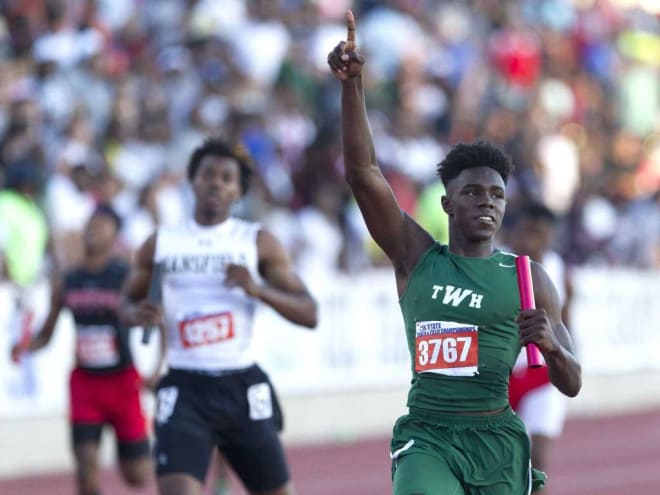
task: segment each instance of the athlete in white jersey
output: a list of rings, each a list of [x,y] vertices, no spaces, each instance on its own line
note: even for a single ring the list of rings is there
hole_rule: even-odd
[[[547,470],[549,450],[551,442],[560,436],[565,421],[567,405],[567,398],[550,383],[546,368],[529,369],[523,352],[518,358],[510,379],[509,394],[511,405],[526,425],[532,444],[532,463],[536,469]],[[541,204],[534,203],[525,206],[516,217],[509,235],[509,247],[515,252],[528,255],[535,261],[541,263],[556,287],[562,310],[562,321],[569,321],[569,313],[571,289],[569,276],[562,258],[551,247],[554,235],[556,217],[548,208]]]
[[[260,225],[230,216],[231,206],[246,192],[252,169],[250,160],[244,152],[219,139],[209,139],[194,151],[189,162],[188,173],[195,199],[193,219],[178,228],[160,228],[140,248],[124,291],[123,316],[126,324],[147,326],[163,324],[168,344],[168,372],[158,386],[155,457],[160,495],[200,495],[212,452],[216,446],[252,495],[288,495],[293,494],[279,433],[283,422],[278,401],[268,377],[255,363],[253,349],[253,316],[258,303],[266,303],[291,322],[311,328],[317,324],[317,305],[293,269],[290,260],[280,242]],[[162,305],[147,300],[148,287],[155,265],[162,268]]]
[[[167,333],[169,366],[178,369],[191,369],[215,371],[247,368],[255,363],[253,349],[252,326],[257,300],[246,293],[243,288],[227,285],[225,273],[228,265],[233,264],[245,268],[253,279],[259,280],[258,267],[257,236],[261,226],[257,224],[234,218],[229,218],[222,223],[211,226],[203,226],[191,221],[177,228],[160,228],[156,236],[155,262],[162,264],[162,281],[164,322]]]

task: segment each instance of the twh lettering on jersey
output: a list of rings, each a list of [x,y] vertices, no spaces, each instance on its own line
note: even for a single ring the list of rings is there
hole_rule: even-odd
[[[483,297],[483,295],[477,293],[470,289],[466,289],[449,285],[442,286],[440,285],[433,285],[431,299],[436,300],[441,299],[441,304],[449,305],[457,307],[463,303],[465,303],[472,308],[480,309]]]

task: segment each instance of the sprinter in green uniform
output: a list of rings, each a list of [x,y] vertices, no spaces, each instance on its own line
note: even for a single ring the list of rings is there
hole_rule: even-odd
[[[367,117],[361,75],[365,59],[356,51],[354,18],[350,10],[347,14],[348,37],[328,54],[328,65],[341,84],[342,134],[346,177],[371,234],[393,263],[412,366],[412,380],[407,403],[410,411],[395,423],[391,445],[393,493],[399,495],[524,495],[543,485],[544,475],[530,468],[530,446],[523,424],[508,406],[508,378],[521,345],[536,343],[544,356],[552,383],[567,396],[575,396],[581,388],[581,373],[566,327],[562,322],[556,289],[540,265],[533,264],[532,273],[537,309],[521,311],[518,295],[514,255],[495,249],[494,236],[500,228],[505,208],[505,186],[512,167],[510,159],[494,146],[484,142],[456,145],[437,168],[446,190],[441,206],[449,218],[449,245],[440,245],[406,213],[402,211],[377,164]]]

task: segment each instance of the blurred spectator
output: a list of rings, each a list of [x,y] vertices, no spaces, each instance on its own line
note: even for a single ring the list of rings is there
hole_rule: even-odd
[[[311,204],[299,209],[295,217],[295,235],[291,246],[292,256],[298,271],[312,291],[320,286],[340,268],[344,250],[344,236],[342,231],[341,220],[342,201],[341,186],[330,182],[326,182],[312,186],[311,196],[312,200]]]
[[[449,233],[448,218],[445,212],[440,208],[442,195],[445,195],[445,188],[441,181],[435,181],[424,188],[420,193],[414,216],[417,221],[440,243],[447,244],[449,239]]]
[[[146,185],[139,194],[138,208],[126,214],[127,221],[121,233],[121,239],[124,245],[129,251],[133,251],[143,243],[150,234],[154,232],[158,225],[175,225],[183,220],[187,213],[187,207],[181,187],[176,178],[168,174],[162,174],[157,180]]]
[[[48,211],[49,223],[53,233],[53,242],[54,254],[59,264],[64,270],[74,265],[79,261],[82,254],[82,231],[87,219],[96,207],[96,201],[92,188],[96,173],[90,165],[82,161],[76,163],[72,166],[64,166],[57,172],[52,175],[47,185],[44,205]]]
[[[45,187],[44,204],[52,233],[54,254],[61,269],[67,269],[80,261],[82,256],[82,232],[88,218],[96,207],[95,182],[105,165],[101,156],[93,150],[93,131],[89,122],[81,106],[73,116],[61,140],[61,148],[57,156],[54,170]]]
[[[2,3],[4,43],[0,59],[0,172],[18,160],[29,160],[47,180],[44,196],[35,198],[46,208],[59,260],[75,256],[74,241],[66,241],[95,202],[108,200],[126,221],[123,236],[127,249],[159,223],[176,221],[188,206],[185,188],[186,159],[192,147],[207,135],[220,134],[243,140],[257,160],[267,194],[277,205],[283,224],[314,205],[316,185],[341,178],[341,145],[337,135],[338,100],[325,65],[325,54],[343,32],[341,20],[346,8],[353,8],[361,25],[359,43],[369,60],[367,83],[371,123],[382,163],[403,206],[426,225],[431,217],[441,222],[431,228],[441,242],[444,238],[435,166],[455,141],[488,138],[509,153],[518,167],[508,189],[511,212],[530,198],[542,198],[558,216],[561,252],[572,263],[599,263],[641,267],[658,266],[658,230],[650,220],[660,215],[657,194],[660,183],[660,93],[658,89],[660,22],[652,2],[488,1],[316,0],[260,0],[256,1],[166,0],[145,3],[128,0],[34,0]],[[347,196],[338,192],[339,232],[352,260],[366,260],[370,244]],[[242,213],[265,221],[271,212],[256,198],[245,198]],[[339,270],[365,268],[362,262],[338,263]]]
[[[5,127],[5,132],[0,141],[0,162],[4,168],[8,164],[24,161],[39,170],[45,168],[45,147],[43,141],[40,108],[36,102],[29,98],[21,95],[9,103],[7,123]]]
[[[45,262],[49,235],[47,218],[35,199],[43,186],[43,175],[38,167],[31,162],[19,161],[11,164],[5,168],[5,189],[0,191],[0,331],[9,333],[9,342],[25,342],[30,338],[35,326],[39,325],[44,312],[42,293],[46,283]],[[18,395],[32,396],[36,392],[31,362],[28,360],[22,363],[11,392]]]
[[[43,263],[48,241],[48,224],[44,213],[36,200],[42,186],[42,175],[37,167],[29,162],[16,162],[7,167],[5,174],[5,189],[0,192],[0,245],[2,249],[2,257],[3,279],[9,281],[19,287],[30,286],[38,277]]]

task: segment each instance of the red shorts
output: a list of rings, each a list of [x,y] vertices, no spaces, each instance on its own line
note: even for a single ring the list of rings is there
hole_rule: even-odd
[[[70,419],[73,424],[85,423],[113,425],[118,440],[124,442],[135,442],[147,438],[147,423],[141,407],[140,395],[142,380],[134,366],[118,372],[103,375],[99,374],[93,374],[77,368],[72,371],[70,379]]]
[[[509,384],[509,401],[513,409],[517,410],[519,404],[522,398],[529,392],[550,382],[547,368],[545,366],[537,368],[529,368],[527,367],[514,370],[510,377]]]

